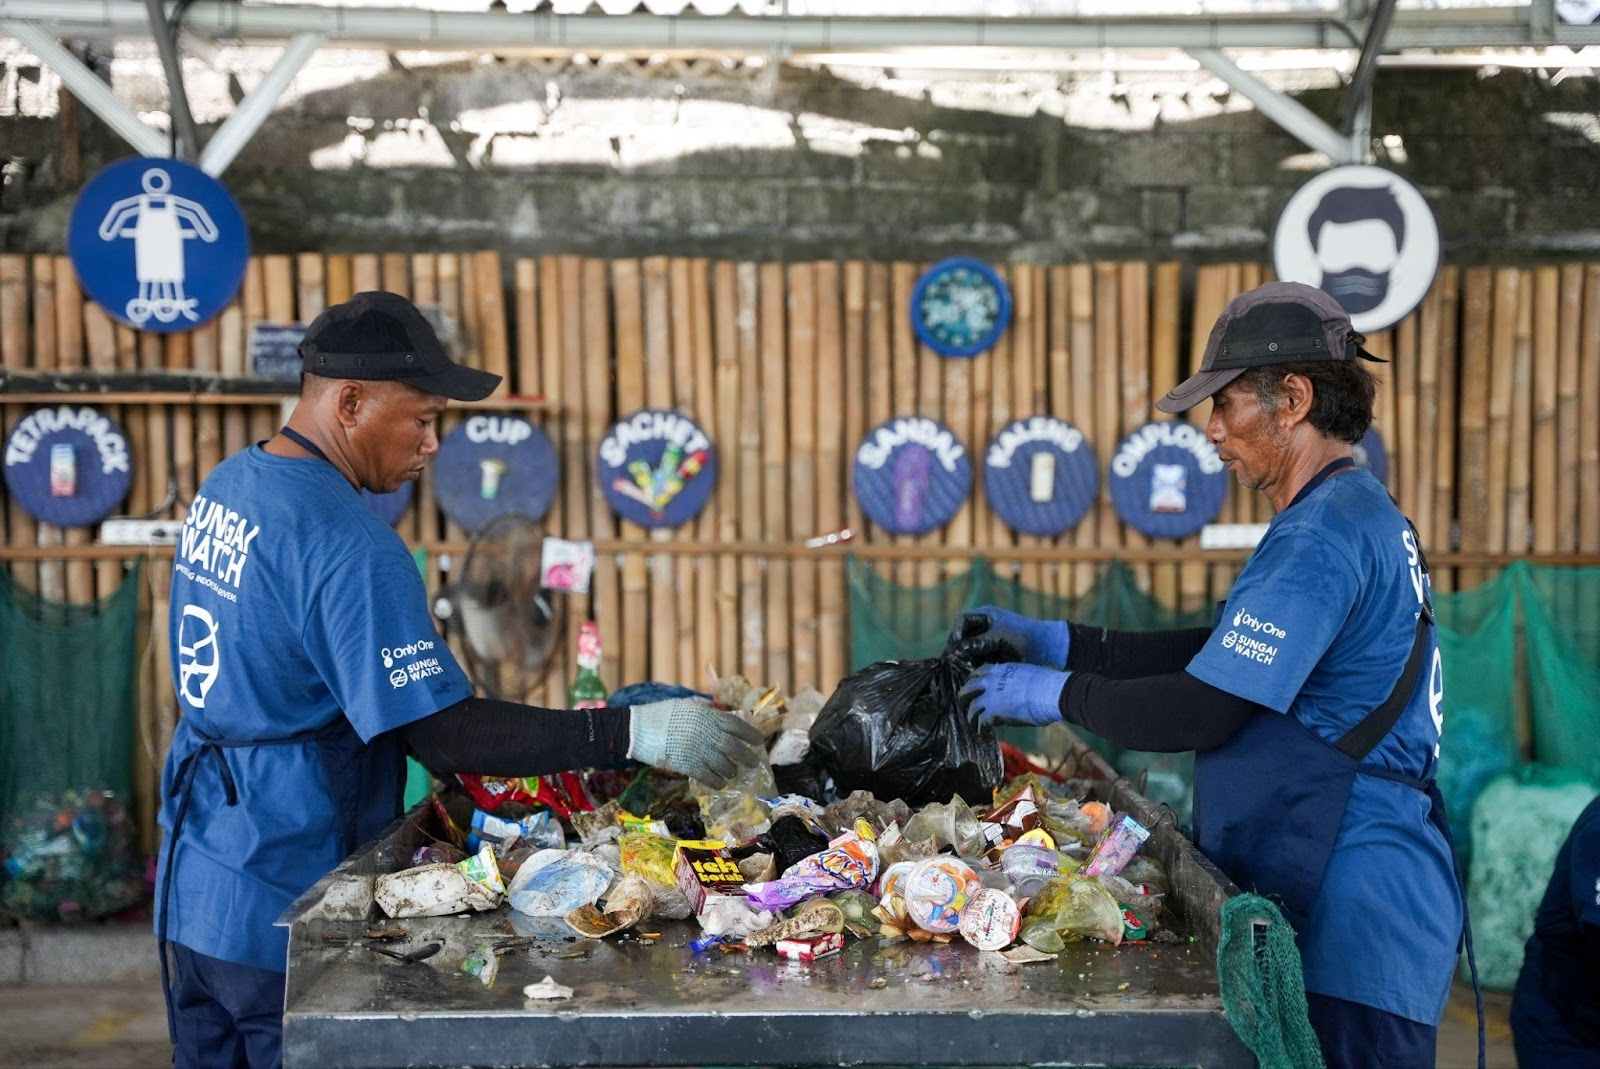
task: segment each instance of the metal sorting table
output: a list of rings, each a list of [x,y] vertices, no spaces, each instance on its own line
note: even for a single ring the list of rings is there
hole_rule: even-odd
[[[320,881],[284,914],[290,933],[284,1039],[286,1067],[630,1065],[1123,1065],[1254,1066],[1223,1014],[1215,966],[1221,904],[1238,890],[1096,756],[1080,749],[1077,774],[1091,777],[1095,796],[1157,828],[1143,850],[1165,864],[1174,886],[1167,900],[1167,925],[1186,938],[1177,943],[1071,944],[1056,960],[1019,966],[957,940],[941,945],[848,938],[843,952],[808,964],[781,959],[771,950],[694,954],[687,943],[701,932],[693,921],[644,923],[654,940],[632,933],[599,941],[578,938],[560,919],[531,919],[505,907],[483,914],[390,921],[372,903],[373,877],[403,866],[413,847],[425,842],[426,805],[418,807]],[[359,946],[369,926],[407,928],[411,938],[389,946],[399,952],[436,941],[444,948],[426,961],[401,963]],[[531,941],[501,955],[497,979],[489,988],[459,969],[463,959],[485,944],[515,936]],[[570,1001],[527,1001],[521,989],[548,976],[575,990]]]

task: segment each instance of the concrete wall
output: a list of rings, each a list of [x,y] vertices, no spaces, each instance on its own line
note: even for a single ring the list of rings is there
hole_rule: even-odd
[[[592,63],[322,52],[225,177],[251,222],[258,251],[499,247],[511,253],[696,253],[721,257],[925,257],[965,250],[998,259],[1070,260],[1090,257],[1269,258],[1268,240],[1277,213],[1295,186],[1326,164],[1208,76],[963,76],[831,71],[730,62]],[[1383,69],[1379,76],[1373,117],[1380,158],[1414,180],[1433,200],[1451,261],[1536,259],[1600,253],[1600,82],[1591,76]],[[0,206],[0,249],[59,250],[78,172],[82,176],[128,151],[90,114],[76,119],[79,161],[70,160],[53,77],[13,50],[0,83],[0,156],[11,158]],[[214,127],[273,55],[240,50],[230,75],[190,60],[188,77],[198,119]],[[120,95],[160,122],[165,88],[153,56],[120,46],[115,60],[101,59]],[[1278,76],[1322,117],[1335,121],[1342,98],[1329,72]]]

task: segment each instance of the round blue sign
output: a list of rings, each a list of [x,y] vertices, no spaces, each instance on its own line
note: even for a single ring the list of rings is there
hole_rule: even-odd
[[[558,454],[547,434],[523,417],[506,414],[471,414],[444,438],[434,465],[439,505],[450,519],[472,534],[495,518],[509,512],[518,512],[537,520],[543,518],[553,500],[560,477]]]
[[[413,496],[415,483],[407,480],[398,490],[388,493],[380,494],[364,489],[360,491],[362,498],[372,512],[393,528],[398,523],[404,514]]]
[[[904,534],[923,534],[950,521],[969,493],[972,479],[971,466],[965,447],[948,427],[930,418],[910,416],[893,418],[869,432],[856,451],[853,472],[854,493],[868,517],[889,531]]]
[[[91,406],[64,405],[34,410],[16,426],[6,443],[4,453],[4,481],[10,495],[36,520],[62,527],[88,527],[107,517],[126,497],[132,480],[130,452],[125,434],[117,424]]]
[[[991,507],[1014,531],[1050,537],[1077,526],[1092,505],[1098,489],[1097,463],[1092,447],[1077,428],[1053,417],[1037,416],[1011,423],[990,444],[984,458],[984,488]]]
[[[220,183],[192,164],[173,158],[132,157],[107,166],[90,180],[78,197],[69,220],[68,249],[75,270],[87,294],[119,321],[136,328],[161,332],[185,332],[211,319],[233,299],[242,284],[249,255],[249,232],[236,202]]]
[[[1215,518],[1225,499],[1228,483],[1225,466],[1202,429],[1183,421],[1159,421],[1144,425],[1125,438],[1111,460],[1109,489],[1118,516],[1137,530],[1151,537],[1180,539],[1196,533]]]
[[[602,491],[609,505],[622,518],[648,528],[675,528],[694,518],[707,503],[716,481],[716,451],[708,437],[694,421],[672,410],[643,410],[613,425],[599,447],[598,470]]]
[[[919,279],[912,294],[910,312],[915,332],[922,342],[943,356],[969,357],[992,347],[1007,327],[1013,307],[1007,284],[996,271],[982,261],[956,256],[933,264]]]
[[[1370,426],[1361,440],[1354,446],[1352,452],[1356,466],[1368,469],[1381,482],[1385,482],[1388,468],[1388,458],[1382,438],[1375,426]]]

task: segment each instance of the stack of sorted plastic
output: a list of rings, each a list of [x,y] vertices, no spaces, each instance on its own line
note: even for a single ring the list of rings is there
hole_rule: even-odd
[[[145,889],[129,814],[121,798],[107,790],[68,791],[59,796],[42,796],[10,821],[0,847],[0,911],[36,919],[74,921],[105,917],[139,903]]]

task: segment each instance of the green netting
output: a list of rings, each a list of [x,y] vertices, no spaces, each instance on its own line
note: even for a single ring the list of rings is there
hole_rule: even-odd
[[[1516,579],[1507,571],[1494,581],[1469,591],[1435,597],[1439,644],[1445,674],[1443,735],[1441,739],[1438,781],[1447,804],[1458,864],[1467,866],[1471,854],[1471,806],[1481,790],[1495,776],[1520,764],[1515,726]]]
[[[1521,592],[1535,756],[1536,761],[1573,767],[1600,782],[1600,568],[1566,568],[1518,566],[1514,571]]]
[[[92,605],[63,605],[16,588],[7,570],[0,567],[0,826],[41,797],[59,796],[67,790],[109,789],[126,799],[131,787],[135,698],[134,676],[136,619],[141,569],[135,564],[115,593]]]
[[[1479,793],[1472,811],[1474,850],[1469,872],[1468,900],[1481,985],[1490,990],[1510,990],[1515,984],[1537,910],[1553,870],[1556,856],[1580,813],[1600,791],[1600,787],[1576,770],[1532,765],[1496,777]]]
[[[1240,894],[1224,904],[1221,913],[1222,930],[1217,963],[1221,999],[1230,1025],[1262,1066],[1274,1069],[1320,1069],[1324,1065],[1320,1045],[1310,1025],[1301,964],[1292,928],[1272,902],[1254,894]]]

